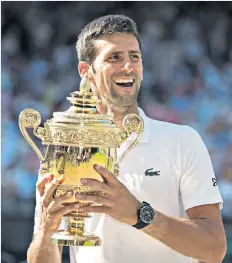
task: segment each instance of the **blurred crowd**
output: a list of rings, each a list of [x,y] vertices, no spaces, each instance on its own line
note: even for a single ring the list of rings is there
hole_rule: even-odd
[[[2,210],[4,216],[24,214],[32,215],[34,207],[30,200],[34,199],[39,163],[38,158],[20,133],[18,125],[18,116],[23,109],[30,107],[38,110],[42,117],[42,123],[47,119],[51,118],[54,111],[62,111],[68,109],[68,104],[65,98],[73,91],[78,89],[80,79],[77,68],[77,59],[75,47],[77,36],[83,26],[98,16],[109,14],[123,14],[127,15],[136,21],[141,35],[143,56],[144,78],[139,98],[139,106],[152,118],[180,124],[189,125],[198,131],[205,143],[210,153],[220,189],[225,203],[222,212],[224,217],[232,217],[232,3],[228,2],[106,2],[53,2],[37,1],[35,2],[2,2],[2,76]],[[18,206],[19,200],[23,200],[31,205]]]

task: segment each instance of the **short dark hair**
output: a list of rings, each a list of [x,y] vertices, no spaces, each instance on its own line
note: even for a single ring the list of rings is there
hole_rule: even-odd
[[[93,62],[96,56],[96,51],[94,41],[102,37],[107,37],[115,33],[124,33],[131,34],[135,36],[139,44],[140,49],[141,51],[141,42],[136,23],[128,17],[123,15],[108,15],[106,16],[100,17],[94,20],[85,26],[82,30],[78,37],[77,43],[76,44],[76,48],[79,61],[84,61],[90,64]]]

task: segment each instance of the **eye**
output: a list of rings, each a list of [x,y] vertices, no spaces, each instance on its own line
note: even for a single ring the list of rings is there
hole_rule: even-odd
[[[111,61],[116,61],[120,59],[120,55],[118,54],[114,54],[107,59]]]
[[[140,56],[136,54],[131,54],[130,57],[133,61],[138,61],[140,58]]]

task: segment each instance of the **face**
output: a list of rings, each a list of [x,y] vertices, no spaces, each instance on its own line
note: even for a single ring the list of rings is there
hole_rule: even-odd
[[[118,108],[130,107],[136,104],[142,78],[143,70],[141,53],[137,39],[133,35],[124,33],[116,33],[106,38],[95,40],[95,45],[97,52],[95,61],[93,63],[94,73],[92,70],[92,80],[95,91],[102,101],[104,105]]]

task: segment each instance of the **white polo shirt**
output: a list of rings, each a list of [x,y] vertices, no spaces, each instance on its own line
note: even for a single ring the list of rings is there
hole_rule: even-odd
[[[178,125],[150,119],[139,109],[140,115],[144,121],[144,131],[139,142],[125,157],[120,164],[120,173],[118,178],[139,201],[145,201],[151,204],[153,208],[169,216],[180,218],[187,218],[186,210],[192,207],[200,205],[209,204],[220,203],[222,208],[222,199],[217,185],[214,184],[215,177],[210,158],[206,148],[198,133],[188,126]],[[86,220],[86,231],[100,236],[102,240],[102,246],[98,247],[70,247],[70,263],[144,263],[187,263],[191,262],[191,258],[185,256],[173,250],[154,238],[148,235],[141,230],[138,230],[129,225],[123,224],[104,214],[91,213],[92,218]],[[160,174],[153,176],[145,175],[145,171],[149,169]],[[125,148],[133,139],[133,134],[124,144]],[[38,216],[35,223],[35,232],[38,228]],[[124,150],[119,148],[119,152]]]

